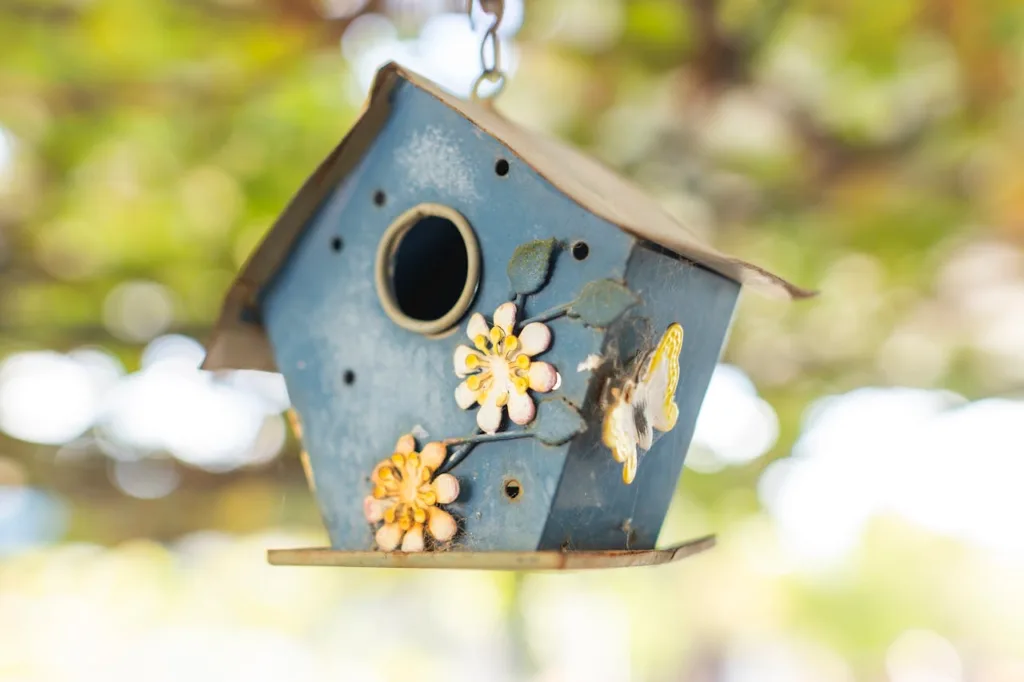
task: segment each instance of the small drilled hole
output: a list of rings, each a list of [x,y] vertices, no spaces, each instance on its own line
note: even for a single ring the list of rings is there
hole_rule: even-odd
[[[504,159],[499,159],[495,165],[495,171],[497,175],[502,177],[506,176],[509,172],[510,168],[509,162]]]
[[[381,190],[377,190],[373,196],[373,201],[375,205],[379,207],[384,205],[386,201],[386,197],[385,193]]]
[[[331,241],[331,249],[336,252],[341,252],[343,245],[343,240],[339,237],[334,237]]]
[[[589,254],[589,245],[584,241],[578,241],[573,243],[571,249],[572,256],[579,261],[585,260]]]
[[[512,479],[505,482],[503,490],[505,496],[511,500],[515,500],[521,495],[522,491],[521,485],[516,479]]]
[[[351,370],[345,370],[343,374],[343,381],[345,385],[350,385],[354,384],[355,380],[355,373]]]

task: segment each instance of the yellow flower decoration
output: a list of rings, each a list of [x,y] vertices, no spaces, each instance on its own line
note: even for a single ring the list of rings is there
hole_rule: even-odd
[[[454,356],[455,375],[466,378],[455,390],[456,403],[465,410],[477,403],[481,406],[477,414],[477,423],[481,430],[490,434],[496,433],[501,425],[503,410],[507,407],[511,421],[521,425],[531,423],[537,410],[528,390],[544,393],[557,388],[561,377],[550,363],[533,361],[533,357],[547,350],[551,342],[551,332],[547,325],[535,321],[524,326],[517,337],[514,333],[517,314],[516,305],[510,301],[496,308],[493,327],[488,325],[482,314],[476,312],[470,319],[466,332],[476,348],[463,345],[457,347]]]
[[[377,546],[384,551],[392,551],[399,547],[406,552],[423,551],[425,546],[424,529],[438,542],[446,542],[456,534],[457,524],[451,514],[436,505],[454,502],[459,494],[459,481],[450,474],[434,475],[435,470],[444,462],[446,454],[445,447],[439,442],[428,443],[419,454],[415,450],[415,441],[412,435],[404,435],[397,443],[391,457],[380,462],[372,473],[373,493],[364,499],[364,515],[370,523],[384,522],[375,535]]]

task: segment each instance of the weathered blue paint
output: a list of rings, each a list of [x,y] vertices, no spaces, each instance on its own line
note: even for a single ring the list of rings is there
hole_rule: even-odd
[[[480,444],[452,470],[463,486],[459,500],[447,508],[462,520],[457,549],[524,551],[561,544],[565,537],[578,547],[625,548],[626,534],[608,529],[631,515],[636,533],[631,546],[652,546],[676,481],[697,411],[719,352],[738,286],[690,264],[640,247],[632,236],[579,207],[522,163],[504,146],[425,92],[403,83],[393,93],[391,115],[365,157],[326,201],[263,297],[262,318],[301,422],[316,481],[318,503],[334,549],[369,549],[373,542],[372,530],[363,518],[362,501],[371,489],[367,478],[374,465],[389,454],[398,438],[418,426],[433,440],[475,433],[475,411],[461,411],[454,402],[453,350],[464,341],[469,313],[480,312],[490,319],[496,307],[512,297],[506,266],[517,247],[532,240],[554,239],[563,244],[586,240],[590,253],[582,262],[559,250],[543,288],[527,298],[522,319],[573,301],[588,282],[608,277],[628,284],[642,300],[623,317],[637,322],[647,315],[656,329],[678,319],[685,327],[679,424],[648,453],[632,487],[621,484],[621,468],[600,444],[595,373],[576,369],[585,358],[607,347],[606,331],[564,316],[549,323],[555,336],[550,350],[538,358],[557,366],[563,379],[559,390],[538,398],[563,398],[580,407],[591,423],[586,433],[561,446],[548,446],[533,438]],[[382,310],[374,285],[373,267],[378,244],[387,226],[404,211],[422,202],[442,203],[460,212],[475,229],[484,263],[474,304],[456,329],[440,338],[427,338],[396,326]],[[521,493],[513,500],[504,495],[505,484],[515,479]],[[506,177],[493,172],[499,158],[511,163]],[[372,201],[378,189],[387,195],[383,207]],[[333,237],[344,240],[340,253],[330,248]],[[618,339],[624,327],[618,322],[609,329]],[[351,385],[344,380],[347,371],[355,373]]]
[[[616,548],[653,549],[680,475],[697,416],[730,325],[740,285],[702,267],[638,244],[631,255],[625,282],[643,300],[610,328],[603,351],[621,367],[646,344],[654,343],[671,323],[678,322],[684,326],[684,339],[680,356],[680,376],[676,396],[680,416],[674,429],[657,437],[651,450],[641,456],[637,475],[631,486],[622,484],[622,464],[615,462],[601,440],[602,413],[597,392],[589,397],[585,411],[589,429],[573,442],[540,548],[607,549]],[[607,375],[616,365],[603,365],[598,375]]]

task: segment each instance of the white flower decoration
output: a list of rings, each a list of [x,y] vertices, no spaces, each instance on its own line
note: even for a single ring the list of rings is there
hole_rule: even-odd
[[[533,357],[547,350],[551,342],[551,332],[548,326],[539,322],[531,322],[521,329],[518,336],[513,334],[517,317],[517,306],[508,301],[497,308],[493,316],[494,325],[489,327],[483,315],[474,312],[468,323],[467,334],[474,344],[475,349],[465,345],[457,346],[454,356],[455,375],[466,378],[455,390],[456,401],[461,408],[467,409],[477,403],[481,406],[477,414],[477,424],[485,433],[495,434],[501,426],[503,409],[507,406],[511,421],[524,426],[532,421],[537,410],[528,390],[543,393],[553,390],[560,384],[560,375],[550,363],[533,361]]]

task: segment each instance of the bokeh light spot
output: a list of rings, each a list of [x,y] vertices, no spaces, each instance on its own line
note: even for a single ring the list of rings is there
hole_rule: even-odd
[[[141,370],[123,379],[111,394],[98,433],[99,446],[116,460],[133,461],[154,453],[169,453],[186,464],[215,472],[224,472],[243,466],[265,463],[278,455],[286,441],[286,428],[279,414],[288,407],[287,393],[280,375],[259,372],[227,373],[223,376],[199,370],[205,352],[201,344],[186,336],[170,335],[155,339],[142,351]]]
[[[13,177],[13,170],[15,150],[15,141],[13,135],[0,125],[0,192],[6,189]]]
[[[128,495],[141,499],[155,499],[167,496],[177,488],[180,482],[181,478],[173,462],[166,459],[147,459],[136,461],[114,461],[111,471],[112,482],[121,490]]]
[[[64,507],[58,500],[47,493],[33,488],[4,486],[0,485],[0,555],[9,554],[56,541],[63,535],[66,523]]]
[[[686,461],[687,468],[704,473],[713,473],[729,465],[742,465],[754,460],[773,448],[779,434],[778,419],[772,407],[758,396],[756,388],[747,375],[737,367],[721,364],[716,367],[698,417],[692,446]]]
[[[886,654],[885,663],[890,682],[961,682],[963,678],[963,664],[955,647],[946,639],[935,632],[924,630],[908,630],[900,635],[889,648]]]
[[[103,308],[103,318],[105,326],[117,337],[128,341],[141,342],[148,341],[165,330],[173,321],[174,306],[171,294],[167,288],[155,282],[134,281],[123,283],[114,288],[106,297]]]
[[[68,355],[47,351],[34,351],[10,356],[0,367],[0,428],[11,436],[25,441],[48,444],[63,444],[80,436],[92,426],[101,409],[103,400],[122,370],[115,359],[98,351],[81,351]]]

